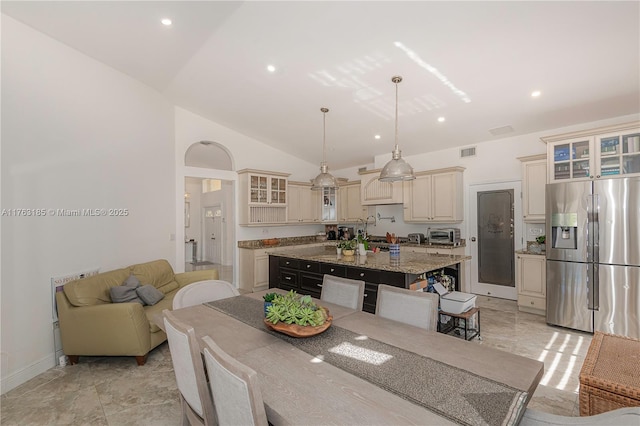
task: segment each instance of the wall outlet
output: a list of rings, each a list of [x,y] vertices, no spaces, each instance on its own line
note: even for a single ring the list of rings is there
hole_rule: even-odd
[[[263,228],[262,230],[262,234],[266,234],[265,235],[269,233],[269,229],[267,228]]]

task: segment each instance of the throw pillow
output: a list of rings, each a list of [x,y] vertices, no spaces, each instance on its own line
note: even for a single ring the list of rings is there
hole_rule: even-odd
[[[110,293],[111,299],[113,303],[118,303],[137,302],[144,306],[144,301],[138,297],[136,292],[136,288],[127,286],[115,286],[110,289]]]
[[[122,285],[124,286],[136,288],[140,286],[141,284],[138,278],[134,275],[130,275],[123,283]]]
[[[110,293],[111,299],[113,303],[122,303],[135,302],[144,305],[144,301],[140,298],[138,296],[136,292],[136,288],[140,286],[140,281],[134,275],[130,275],[123,283],[121,286],[115,286],[110,289]]]
[[[139,298],[143,300],[145,304],[150,305],[154,305],[164,298],[164,294],[152,285],[148,283],[147,285],[143,285],[135,290]]]

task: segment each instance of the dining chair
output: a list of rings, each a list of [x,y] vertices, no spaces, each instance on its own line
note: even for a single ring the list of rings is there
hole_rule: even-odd
[[[375,315],[425,329],[435,331],[437,330],[437,321],[439,297],[436,293],[417,291],[381,284],[378,287]]]
[[[205,343],[204,355],[206,366],[210,379],[209,383],[215,406],[216,413],[218,421],[221,426],[234,425],[245,425],[264,426],[268,425],[264,404],[256,372],[229,355],[216,344],[211,337],[206,336],[202,338]]]
[[[166,308],[163,312],[165,329],[167,336],[172,361],[177,383],[181,398],[182,411],[183,415],[182,420],[182,425],[216,425],[215,410],[206,377],[200,349],[193,327],[179,321]]]
[[[362,310],[364,297],[365,282],[361,280],[355,280],[324,274],[320,299],[324,301],[360,311]]]
[[[241,293],[229,282],[221,280],[205,280],[188,284],[176,293],[173,300],[173,309],[183,308],[221,299],[237,296]]]
[[[526,409],[519,424],[521,426],[550,426],[554,425],[595,426],[636,426],[640,425],[640,407],[626,407],[590,416],[584,416],[580,417],[574,416],[565,416],[552,414],[529,408]]]

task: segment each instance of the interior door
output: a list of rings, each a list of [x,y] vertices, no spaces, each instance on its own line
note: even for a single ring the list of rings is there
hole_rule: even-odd
[[[205,207],[203,216],[204,224],[203,228],[204,232],[204,236],[203,240],[205,245],[204,250],[204,260],[217,264],[222,264],[222,246],[223,242],[222,221],[222,210],[220,205],[216,205],[209,207]]]
[[[520,242],[522,230],[521,221],[516,221],[515,217],[521,217],[520,181],[498,183],[470,185],[470,223],[469,233],[470,237],[467,242],[471,247],[471,293],[487,295],[513,300],[517,300],[517,290],[515,284],[515,258],[516,242]]]

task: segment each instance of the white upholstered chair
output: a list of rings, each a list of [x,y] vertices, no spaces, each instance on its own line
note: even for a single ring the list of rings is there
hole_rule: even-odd
[[[168,309],[163,311],[165,328],[178,388],[180,392],[183,416],[183,425],[216,425],[215,411],[212,398],[208,387],[202,358],[199,345],[193,328],[177,320]]]
[[[438,294],[412,290],[381,284],[378,287],[375,315],[432,331],[437,331],[437,321],[439,298]]]
[[[361,280],[355,280],[324,274],[320,300],[324,301],[342,306],[360,311],[362,310],[363,304],[365,286],[365,282]]]
[[[189,284],[178,291],[175,295],[173,301],[173,309],[183,308],[221,299],[227,298],[239,295],[239,291],[229,282],[221,280],[207,280]]]
[[[631,407],[629,408],[622,408],[591,416],[575,417],[557,415],[544,412],[529,408],[526,409],[522,418],[519,424],[521,426],[540,426],[563,425],[586,426],[636,426],[640,425],[640,407]]]
[[[221,426],[234,425],[242,425],[267,426],[268,423],[261,392],[258,383],[257,375],[255,371],[230,356],[219,347],[208,335],[202,339],[205,343],[204,356],[210,379],[209,383],[215,406],[217,418]]]

